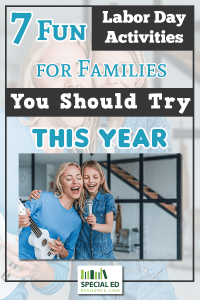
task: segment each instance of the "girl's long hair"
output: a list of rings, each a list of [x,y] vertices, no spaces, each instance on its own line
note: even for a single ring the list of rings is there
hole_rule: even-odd
[[[61,177],[66,170],[69,166],[73,166],[77,167],[80,171],[81,173],[81,169],[79,165],[75,163],[69,162],[65,162],[67,163],[63,163],[59,168],[56,175],[55,182],[54,195],[56,198],[60,198],[63,194],[64,193],[63,188],[61,182]],[[83,211],[85,203],[84,192],[83,188],[80,195],[80,198],[75,200],[74,203],[75,208],[77,209],[79,204],[80,209],[80,213],[79,213],[83,221]]]

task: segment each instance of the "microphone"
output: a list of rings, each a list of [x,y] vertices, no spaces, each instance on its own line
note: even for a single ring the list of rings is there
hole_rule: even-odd
[[[91,213],[92,215],[92,212],[93,200],[89,198],[87,198],[86,201],[88,215],[88,217]]]
[[[86,201],[88,216],[92,214],[92,212],[93,200],[89,198],[87,198]],[[91,257],[93,260],[92,245],[92,224],[89,224],[90,232],[90,245],[91,253]]]

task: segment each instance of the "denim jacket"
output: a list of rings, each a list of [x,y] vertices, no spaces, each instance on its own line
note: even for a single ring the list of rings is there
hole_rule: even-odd
[[[89,224],[85,221],[82,225],[81,229],[75,249],[75,259],[91,259],[91,251],[92,251],[92,255],[94,259],[115,259],[112,251],[113,247],[112,241],[110,233],[103,233],[98,231],[92,230],[91,238],[92,244],[92,249],[90,247],[90,231]],[[95,198],[93,200],[93,204],[92,211],[96,218],[96,223],[105,224],[106,213],[112,212],[113,211],[116,215],[116,209],[114,205],[114,198],[111,194],[107,193],[103,193],[99,191]],[[84,218],[88,216],[87,212],[87,208],[85,205],[84,212]]]
[[[134,135],[135,135],[138,128],[144,128],[149,138],[151,129],[156,127],[160,127],[166,130],[167,134],[167,136],[166,140],[168,144],[168,147],[164,149],[159,146],[158,148],[154,149],[150,148],[146,149],[145,148],[141,146],[136,149],[132,148],[128,149],[119,149],[117,145],[117,139],[115,136],[111,142],[113,146],[107,149],[106,150],[103,146],[103,142],[102,140],[99,136],[97,142],[97,147],[96,152],[99,153],[154,153],[172,153],[174,152],[171,144],[171,128],[170,124],[166,118],[164,117],[127,117],[124,122],[120,127],[120,128],[124,127],[132,129],[131,130],[131,142],[133,139]],[[105,117],[103,117],[102,120],[100,127],[104,128],[107,130],[111,129],[110,128]]]

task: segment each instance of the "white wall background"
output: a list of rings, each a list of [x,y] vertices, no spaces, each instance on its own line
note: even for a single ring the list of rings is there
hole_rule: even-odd
[[[151,259],[161,258],[172,259],[176,258],[176,232],[176,219],[157,206],[156,204],[148,204],[150,203],[144,205],[144,225],[147,229],[148,235],[148,253],[146,250],[143,257]],[[174,158],[169,160],[147,161],[144,162],[144,184],[145,184],[166,198],[176,198],[176,162]],[[139,179],[139,163],[122,163],[124,164],[119,164],[119,166],[134,176]],[[125,214],[123,226],[128,223],[128,220],[132,218],[132,214],[130,208],[130,204],[122,204],[122,207],[126,206]],[[137,220],[137,221],[139,225],[139,220]]]

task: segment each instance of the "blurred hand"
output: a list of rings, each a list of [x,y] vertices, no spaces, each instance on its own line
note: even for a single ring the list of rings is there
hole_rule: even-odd
[[[32,280],[39,280],[42,274],[44,277],[45,268],[48,272],[48,266],[47,262],[43,261],[20,261],[18,258],[18,248],[8,243],[7,244],[7,259],[11,261],[15,264],[20,267],[20,270],[13,269],[13,268],[8,266],[7,269],[8,272],[15,277],[20,279],[26,277],[31,277]],[[4,249],[5,247],[5,242],[1,242],[0,244]],[[4,254],[5,256],[5,252],[4,250]]]
[[[32,201],[31,197],[32,198],[36,200],[40,198],[40,194],[38,194],[42,192],[42,190],[33,190],[30,195],[28,199],[31,201]]]
[[[26,213],[28,214],[24,215],[19,215],[19,228],[24,227],[28,227],[30,224],[29,218],[30,214],[30,210],[28,209],[26,209]]]

